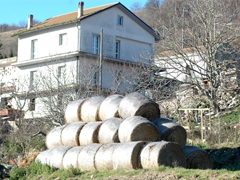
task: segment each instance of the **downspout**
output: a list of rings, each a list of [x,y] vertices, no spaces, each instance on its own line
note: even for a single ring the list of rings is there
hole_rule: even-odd
[[[77,65],[76,70],[76,82],[78,86],[80,83],[80,78],[79,80],[80,76],[79,72],[80,74],[79,68],[80,70],[80,61],[79,54],[76,58],[76,67]],[[81,29],[80,22],[79,20],[76,24],[77,28],[77,37],[78,35],[77,40],[77,50],[80,55],[80,48],[81,50],[80,43],[80,33]]]

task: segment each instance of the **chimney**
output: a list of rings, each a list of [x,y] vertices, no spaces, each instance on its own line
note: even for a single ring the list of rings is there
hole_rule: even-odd
[[[84,2],[82,2],[82,1],[78,3],[78,14],[77,18],[81,18],[79,17],[83,16]]]
[[[30,29],[33,25],[33,15],[31,14],[28,15],[28,20],[27,29]]]

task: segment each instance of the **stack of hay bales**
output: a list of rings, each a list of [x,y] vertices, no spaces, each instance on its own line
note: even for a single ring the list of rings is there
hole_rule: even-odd
[[[135,92],[129,94],[124,97],[120,95],[112,95],[105,98],[101,96],[95,96],[90,98],[82,99],[70,102],[67,107],[65,113],[65,118],[66,124],[62,126],[54,128],[49,132],[46,138],[46,145],[48,150],[40,153],[36,159],[43,163],[45,163],[57,168],[66,169],[72,166],[81,170],[99,170],[122,169],[156,168],[161,165],[169,166],[173,167],[178,166],[190,168],[197,168],[206,169],[212,166],[210,157],[205,151],[198,148],[193,148],[186,146],[187,135],[185,129],[177,123],[165,118],[160,118],[160,111],[156,102],[139,93]],[[205,157],[201,159],[198,157]]]

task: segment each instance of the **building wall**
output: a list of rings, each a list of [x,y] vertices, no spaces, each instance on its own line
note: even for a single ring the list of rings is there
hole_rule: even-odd
[[[192,79],[199,78],[206,78],[201,74],[206,74],[206,66],[205,62],[200,59],[202,58],[195,54],[188,54],[188,59],[183,59],[180,57],[173,56],[165,57],[156,57],[155,60],[155,64],[160,67],[165,69],[166,70],[162,72],[159,74],[163,77],[166,77],[171,79],[178,80],[184,82],[191,80],[190,75],[194,78]],[[193,67],[191,68],[195,70],[193,71],[189,71],[187,76],[186,70],[187,72],[187,65]]]
[[[149,59],[149,55],[153,56],[154,37],[141,27],[124,13],[119,9],[115,7],[101,13],[95,16],[89,17],[81,21],[81,42],[80,47],[81,51],[88,52],[92,52],[92,38],[93,34],[100,35],[101,27],[103,30],[103,55],[111,58],[115,58],[115,44],[116,40],[120,40],[120,59],[134,61],[140,61],[138,60],[144,61],[145,59]],[[123,17],[123,26],[117,25],[118,16]]]
[[[78,29],[76,25],[74,24],[71,24],[67,25],[62,25],[57,27],[44,29],[36,32],[32,32],[24,35],[19,35],[18,44],[18,62],[24,61],[32,59],[31,56],[32,46],[31,44],[32,40],[38,40],[37,55],[36,59],[37,58],[46,57],[58,54],[77,51],[78,49]],[[66,41],[67,39],[66,45],[59,45],[59,35],[61,34],[66,34],[67,36]]]

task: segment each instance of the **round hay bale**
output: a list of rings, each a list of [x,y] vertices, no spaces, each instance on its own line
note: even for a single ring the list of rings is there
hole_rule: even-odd
[[[160,139],[160,134],[156,126],[150,121],[143,117],[139,116],[133,116],[124,120],[120,125],[118,131],[118,135],[120,142],[142,141],[156,141]]]
[[[143,147],[146,143],[142,141],[135,141],[137,142],[121,143],[115,147],[115,149],[113,153],[113,158],[112,160],[113,164],[113,168],[114,170],[119,169],[137,169],[142,168],[140,160],[140,153]]]
[[[106,98],[101,104],[99,110],[99,116],[100,120],[104,121],[110,118],[117,117],[119,117],[118,112],[119,105],[123,97],[122,95],[114,94],[115,95],[111,95]]]
[[[171,120],[164,118],[159,118],[152,121],[158,129],[161,135],[161,140],[175,142],[182,146],[185,145],[186,145],[187,137],[187,133],[185,129],[179,124]]]
[[[81,105],[84,103],[85,99],[80,99],[73,101],[69,102],[66,108],[65,113],[65,120],[66,124],[68,124],[72,122],[81,121]]]
[[[187,168],[194,169],[211,169],[213,165],[210,155],[204,150],[200,148],[193,146],[182,146],[182,148],[186,157],[187,167]]]
[[[48,149],[50,150],[43,151],[39,153],[35,160],[36,161],[38,161],[42,164],[48,164],[49,166],[50,162],[49,163],[50,159],[49,154],[52,149]]]
[[[113,168],[113,153],[116,147],[122,144],[118,143],[110,143],[108,144],[103,144],[98,150],[95,156],[95,165],[97,170],[112,170]]]
[[[78,159],[78,168],[82,171],[90,170],[94,170],[96,169],[95,162],[95,156],[98,150],[98,149],[103,145],[99,144],[93,143],[95,144],[90,144],[83,147],[79,154]]]
[[[123,120],[119,118],[111,118],[103,122],[99,130],[98,137],[99,143],[104,144],[108,143],[119,142],[118,131],[119,127]]]
[[[61,136],[62,130],[67,126],[65,125],[61,126],[59,126],[54,128],[48,133],[46,137],[46,141],[45,143],[48,149],[51,149],[58,146],[62,146],[63,145],[61,139],[62,139]]]
[[[70,146],[58,146],[60,147],[56,147],[52,149],[49,153],[50,160],[49,158],[49,160],[50,164],[48,164],[52,167],[59,168],[59,169],[63,169],[62,163],[63,159],[64,156],[67,151],[71,148],[73,147]]]
[[[79,140],[79,136],[80,132],[86,123],[82,122],[73,122],[67,125],[66,126],[62,131],[62,136],[61,134],[62,140],[62,144],[65,146],[78,146],[80,145]]]
[[[141,116],[146,118],[150,120],[153,120],[160,117],[160,112],[159,105],[155,102],[147,97],[137,92],[135,92],[127,95],[122,99],[120,103],[118,112],[120,117],[121,117],[124,119],[125,119],[132,116]]]
[[[63,165],[63,169],[67,169],[72,167],[74,168],[78,168],[78,156],[81,151],[83,147],[84,146],[76,146],[74,147],[73,147],[67,151],[63,158],[62,165]]]
[[[142,150],[141,155],[140,153],[141,164],[143,168],[153,169],[158,167],[162,165],[167,166],[174,167],[178,166],[182,167],[186,167],[186,161],[184,153],[180,145],[176,143],[163,141],[159,141],[161,142],[151,142],[146,145]]]
[[[96,96],[89,98],[85,100],[83,104],[81,106],[81,120],[84,122],[90,122],[99,121],[98,113],[100,105],[105,98],[106,97],[100,96]]]
[[[99,129],[102,124],[102,122],[90,122],[86,124],[82,129],[79,135],[79,142],[81,146],[99,142],[98,139],[98,135]]]
[[[56,147],[46,151],[41,152],[37,157],[36,160],[38,160],[43,164],[47,164],[51,166],[52,167],[58,168],[61,169],[63,168],[62,164],[63,158],[65,154],[71,147],[69,146],[58,146],[60,147]]]

